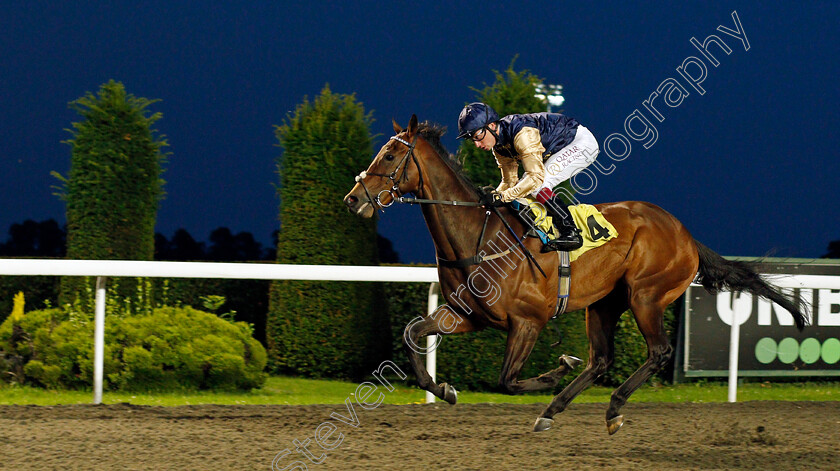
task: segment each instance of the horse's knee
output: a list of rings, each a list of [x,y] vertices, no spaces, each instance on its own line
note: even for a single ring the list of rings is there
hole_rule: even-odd
[[[403,334],[402,342],[404,347],[411,348],[417,343],[418,338],[414,335],[412,333],[410,329],[406,329]]]
[[[675,349],[671,346],[670,342],[669,344],[665,344],[664,348],[662,350],[662,354],[663,358],[667,361],[671,359],[673,355]]]
[[[511,395],[519,393],[519,388],[517,386],[517,380],[514,378],[500,377],[498,383],[502,392],[506,394],[511,394]]]
[[[419,353],[425,353],[425,348],[420,345],[420,339],[422,336],[422,329],[421,322],[417,322],[416,319],[408,324],[404,330],[403,335],[403,345],[408,350]]]
[[[511,395],[515,394],[515,391],[512,384],[510,382],[502,380],[499,383],[502,393]]]
[[[660,368],[666,365],[670,360],[673,355],[673,347],[668,343],[661,345],[657,346],[650,349],[650,359],[653,364]]]
[[[599,377],[604,374],[612,363],[612,358],[605,356],[598,356],[591,359],[590,366],[589,364],[588,369],[591,369],[596,376]]]
[[[403,345],[406,350],[415,350],[415,346],[417,345],[417,339],[412,337],[410,330],[406,330],[403,335],[402,342]]]

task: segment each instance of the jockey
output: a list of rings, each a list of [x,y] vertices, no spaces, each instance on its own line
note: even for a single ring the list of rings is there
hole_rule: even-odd
[[[574,176],[576,172],[592,163],[599,152],[598,143],[590,131],[573,118],[557,113],[514,114],[500,118],[492,108],[484,103],[476,102],[465,106],[460,114],[458,124],[459,134],[457,138],[469,138],[478,147],[485,150],[491,150],[501,171],[502,180],[494,192],[502,202],[509,202],[520,197],[531,195],[548,208],[557,223],[559,237],[546,243],[540,251],[547,252],[554,250],[569,251],[582,247],[582,239],[565,202],[553,192],[553,188]],[[518,178],[518,166],[521,161],[524,172],[522,179]]]

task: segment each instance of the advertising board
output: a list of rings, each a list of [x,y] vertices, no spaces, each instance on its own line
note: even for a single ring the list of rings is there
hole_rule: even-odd
[[[819,259],[797,260],[763,259],[757,271],[769,282],[784,285],[786,281],[795,281],[798,275],[817,275],[837,277],[837,289],[811,288],[806,285],[799,288],[783,288],[783,292],[803,300],[809,307],[809,324],[801,333],[794,325],[792,316],[784,309],[768,300],[745,293],[722,292],[712,296],[699,285],[692,285],[683,297],[683,315],[678,347],[677,376],[692,377],[727,376],[729,360],[729,336],[733,317],[739,323],[740,333],[738,375],[743,376],[840,376],[840,261]]]

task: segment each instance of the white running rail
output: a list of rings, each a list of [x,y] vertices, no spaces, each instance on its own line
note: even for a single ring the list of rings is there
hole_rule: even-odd
[[[437,269],[432,267],[349,266],[345,265],[307,265],[251,263],[172,262],[150,261],[56,260],[34,259],[0,259],[0,275],[19,276],[83,276],[96,277],[96,296],[94,344],[94,376],[93,380],[94,404],[100,404],[102,399],[105,311],[106,294],[105,283],[107,277],[215,278],[236,279],[289,280],[388,282],[421,282],[432,283],[429,293],[429,314],[437,307],[437,297],[434,286],[438,281]],[[427,369],[434,371],[434,355],[427,355]]]

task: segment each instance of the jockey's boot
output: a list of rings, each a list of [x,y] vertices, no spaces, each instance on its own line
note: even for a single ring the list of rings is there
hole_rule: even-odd
[[[565,202],[559,196],[555,195],[545,202],[545,206],[550,213],[552,217],[559,234],[558,238],[548,241],[541,249],[542,253],[553,251],[572,251],[581,247],[583,242],[580,231],[576,226]]]

